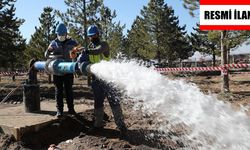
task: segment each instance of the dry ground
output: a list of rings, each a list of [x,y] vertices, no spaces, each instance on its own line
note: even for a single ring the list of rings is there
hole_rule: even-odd
[[[249,110],[247,112],[250,116],[250,74],[234,74],[229,76],[230,80],[229,84],[230,86],[230,93],[224,95],[220,94],[222,84],[221,81],[222,81],[221,76],[205,76],[187,77],[186,80],[188,81],[197,84],[204,93],[214,93],[218,94],[218,98],[229,102],[233,104],[233,106],[239,107],[242,106],[247,107],[245,108]]]
[[[173,141],[170,136],[162,136],[161,132],[157,130],[156,126],[154,123],[154,116],[148,116],[143,114],[139,111],[135,111],[132,109],[133,102],[124,104],[123,105],[126,123],[129,128],[128,138],[124,139],[120,139],[118,130],[116,128],[109,105],[105,102],[105,130],[97,134],[87,136],[86,131],[92,126],[93,110],[85,112],[80,112],[78,116],[72,117],[67,116],[64,118],[37,133],[33,133],[23,138],[22,141],[16,141],[9,135],[0,134],[0,149],[47,149],[50,144],[55,144],[62,149],[72,150],[75,149],[134,149],[175,149],[183,147],[183,143],[180,141]],[[232,103],[236,108],[241,105],[250,108],[250,74],[239,74],[235,75],[230,75],[230,93],[226,95],[219,94],[221,85],[221,76],[196,76],[176,77],[170,76],[170,78],[178,79],[180,78],[194,83],[198,85],[204,93],[216,93],[221,98]],[[84,103],[93,106],[93,96],[89,87],[87,87],[86,82],[83,78],[77,78],[74,85],[75,101],[77,103]],[[0,84],[0,101],[13,89],[19,84],[24,81],[24,77],[18,77],[15,82],[11,81],[11,77],[2,77]],[[41,75],[39,77],[41,85],[41,100],[45,101],[48,100],[54,100],[54,91],[53,84],[48,84],[46,76]],[[16,105],[22,105],[22,89],[18,89],[6,102],[4,106],[0,104],[0,108]],[[181,137],[182,132],[165,133],[167,134],[174,134]],[[152,135],[153,133],[155,137],[150,137],[147,135]],[[250,114],[248,110],[246,113]]]

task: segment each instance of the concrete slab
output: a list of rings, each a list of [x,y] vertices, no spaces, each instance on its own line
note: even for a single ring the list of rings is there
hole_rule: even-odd
[[[13,107],[5,107],[0,109],[0,132],[7,134],[12,134],[17,139],[15,140],[20,140],[22,136],[23,135],[28,132],[35,132],[44,127],[48,125],[49,125],[57,120],[58,119],[54,116],[56,112],[56,106],[55,101],[42,101],[41,104],[41,111],[36,113],[26,113],[23,105],[21,105]],[[83,104],[75,104],[75,109],[77,113],[86,111],[88,109],[93,109],[88,106]],[[67,105],[64,106],[66,110],[67,112]]]

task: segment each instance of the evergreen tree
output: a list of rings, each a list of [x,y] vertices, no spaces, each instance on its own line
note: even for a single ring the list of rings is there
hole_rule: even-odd
[[[120,22],[117,23],[112,20],[116,17],[116,12],[115,10],[113,11],[107,7],[103,5],[101,5],[100,8],[100,16],[101,17],[97,18],[97,24],[101,30],[102,38],[109,43],[111,54],[112,57],[116,57],[116,56],[118,53],[123,51],[123,42],[124,40],[123,31],[125,27],[125,25],[121,25]]]
[[[213,58],[213,66],[215,66],[215,61],[216,54],[220,53],[219,52],[219,46],[220,48],[219,42],[220,40],[215,38],[214,36],[219,37],[213,32],[205,31],[201,31],[199,28],[199,27],[198,23],[196,28],[194,28],[195,32],[191,33],[191,42],[194,49],[194,51],[205,52],[203,53],[211,54]]]
[[[109,32],[115,28],[115,26],[113,22],[113,20],[117,15],[116,16],[116,11],[113,11],[113,12],[107,7],[103,5],[100,8],[100,18],[98,18],[98,20],[97,24],[101,27],[102,31],[102,36],[106,42],[109,38]],[[120,26],[120,23],[119,24]]]
[[[123,43],[124,41],[123,30],[125,27],[126,26],[121,26],[119,22],[118,24],[115,24],[115,25],[112,29],[107,32],[108,33],[109,33],[107,40],[108,44],[109,43],[111,54],[111,55],[114,59],[117,55],[117,54],[124,51],[124,47]]]
[[[164,0],[151,0],[146,7],[145,5],[141,11],[141,17],[137,17],[131,29],[128,34],[128,39],[127,41],[130,47],[130,52],[134,51],[137,56],[144,59],[151,59],[152,56],[157,59],[160,64],[163,61],[169,62],[171,64],[175,60],[179,58],[183,59],[188,57],[191,50],[189,43],[187,39],[185,30],[185,26],[181,27],[179,26],[179,22],[178,18],[174,14],[174,10],[166,4],[164,4]]]
[[[97,23],[98,19],[98,15],[96,14],[100,14],[100,8],[102,4],[103,6],[103,0],[88,1],[84,0],[64,0],[64,1],[67,6],[68,7],[66,12],[65,13],[61,12],[58,10],[56,10],[56,13],[69,28],[70,32],[70,36],[78,41],[79,43],[84,44],[86,45],[85,41],[87,41],[86,30],[87,28],[90,24]]]
[[[53,12],[53,8],[49,7],[45,7],[39,19],[40,25],[39,27],[35,27],[35,33],[32,35],[26,50],[25,53],[26,57],[26,61],[28,61],[33,58],[40,59],[44,59],[44,53],[47,48],[49,44],[55,37],[55,30],[57,23],[55,19],[55,16]]]
[[[87,42],[88,42],[86,34],[86,30],[88,26],[92,24],[96,24],[100,29],[103,38],[110,44],[111,50],[112,55],[115,56],[117,52],[121,50],[121,45],[120,45],[123,38],[122,31],[125,27],[117,23],[113,22],[113,20],[116,16],[116,12],[111,10],[103,4],[103,0],[88,1],[82,0],[64,0],[65,4],[69,7],[68,8],[65,14],[57,10],[56,13],[69,28],[70,32],[70,35],[75,39],[81,44],[85,46],[87,46]],[[115,41],[118,40],[120,41]]]
[[[196,17],[195,11],[199,9],[200,1],[198,0],[183,0],[183,4],[184,8],[185,8],[189,10],[189,14],[194,17],[195,15]]]
[[[160,43],[161,44],[163,48],[163,52],[158,55],[165,57],[169,63],[170,67],[174,60],[181,59],[185,59],[189,57],[192,53],[192,49],[190,45],[188,40],[188,36],[186,35],[185,26],[179,26],[179,19],[174,14],[174,10],[170,7],[166,6],[168,5],[166,3],[164,6],[163,20],[161,28],[163,34],[162,35],[163,38],[162,39]],[[161,39],[161,38],[162,37],[158,38]]]
[[[11,67],[12,70],[17,67],[21,67],[23,63],[23,59],[21,59],[23,55],[23,52],[25,48],[25,40],[23,39],[19,30],[19,28],[22,24],[25,21],[22,19],[18,19],[15,15],[15,10],[14,4],[15,0],[0,0],[0,35],[1,33],[0,42],[0,61],[1,67]]]
[[[152,39],[150,35],[146,29],[145,22],[142,18],[137,16],[132,26],[130,31],[128,31],[128,36],[126,42],[126,49],[125,54],[126,54],[131,58],[144,59],[153,59],[155,56],[154,46],[151,41]]]

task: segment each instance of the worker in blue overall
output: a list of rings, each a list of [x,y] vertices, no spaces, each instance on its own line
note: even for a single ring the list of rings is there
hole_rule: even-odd
[[[68,114],[75,115],[76,113],[74,109],[74,104],[73,99],[74,101],[73,94],[73,89],[72,89],[74,77],[72,73],[63,74],[59,74],[55,73],[54,75],[53,73],[53,80],[55,87],[55,96],[56,102],[57,112],[56,116],[59,117],[63,116],[63,109],[64,105],[63,100],[63,94],[65,89],[66,103],[67,101],[68,110]],[[63,59],[64,62],[72,62],[72,58],[70,56],[70,52],[78,45],[76,41],[72,39],[67,36],[67,30],[66,26],[62,23],[60,23],[56,28],[56,30],[57,38],[51,42],[48,48],[45,53],[45,57],[51,59],[50,57],[52,56],[52,59]]]
[[[94,133],[99,131],[103,129],[104,103],[104,101],[105,97],[106,97],[111,107],[115,122],[119,130],[120,130],[121,136],[123,136],[127,134],[127,128],[124,122],[124,118],[120,104],[120,100],[121,96],[119,92],[111,83],[107,83],[93,74],[91,74],[91,78],[92,78],[91,84],[94,96],[94,113],[95,119],[94,123],[93,128],[90,128],[89,133]],[[92,25],[88,27],[87,31],[87,35],[90,39],[90,43],[87,49],[84,50],[80,56],[79,60],[86,61],[86,53],[88,56],[88,61],[92,64],[98,63],[103,60],[108,61],[109,61],[111,57],[108,43],[104,41],[101,41],[100,36],[100,32],[97,26],[96,25]]]

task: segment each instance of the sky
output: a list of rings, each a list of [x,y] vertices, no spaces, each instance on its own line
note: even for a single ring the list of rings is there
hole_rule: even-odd
[[[39,26],[39,18],[42,12],[44,7],[49,6],[55,9],[57,9],[63,12],[65,12],[67,8],[64,2],[64,0],[18,0],[15,4],[16,10],[16,16],[19,18],[25,19],[24,23],[20,28],[22,34],[25,39],[29,40],[31,35],[35,32],[35,26]],[[140,15],[140,11],[143,7],[143,6],[148,4],[149,0],[104,0],[104,4],[113,10],[116,10],[117,16],[117,17],[113,20],[117,22],[120,21],[121,23],[126,25],[126,27],[124,31],[124,34],[128,33],[126,31],[130,29],[133,22],[136,17],[136,16]],[[175,10],[175,15],[179,17],[180,25],[186,25],[186,29],[189,33],[193,31],[192,29],[196,24],[199,20],[198,18],[194,18],[189,15],[187,10],[182,6],[182,4],[181,0],[165,0],[165,2]]]

